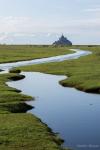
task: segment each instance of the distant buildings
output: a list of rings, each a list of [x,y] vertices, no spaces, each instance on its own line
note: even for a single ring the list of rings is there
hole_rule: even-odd
[[[53,45],[57,46],[61,45],[59,46],[71,46],[72,44],[71,40],[70,42],[66,37],[65,38],[63,34],[59,39],[59,40],[54,42]]]

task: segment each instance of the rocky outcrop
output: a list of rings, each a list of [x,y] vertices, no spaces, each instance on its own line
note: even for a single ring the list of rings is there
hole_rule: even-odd
[[[60,46],[58,45],[63,46],[71,46],[72,44],[71,40],[70,42],[66,37],[65,38],[63,34],[59,39],[59,40],[54,42],[53,45]]]

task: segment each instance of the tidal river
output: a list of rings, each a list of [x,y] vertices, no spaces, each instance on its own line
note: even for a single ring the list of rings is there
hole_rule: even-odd
[[[7,84],[11,87],[13,87],[21,90],[23,94],[27,94],[28,95],[33,96],[37,99],[34,101],[27,102],[27,103],[36,107],[30,111],[29,112],[36,115],[37,116],[42,119],[42,121],[46,123],[55,132],[59,133],[61,138],[63,138],[65,141],[63,145],[64,146],[72,148],[74,150],[100,150],[100,95],[98,94],[90,94],[79,91],[73,88],[66,88],[61,86],[58,82],[66,78],[65,76],[61,76],[51,75],[41,73],[33,72],[24,72],[20,73],[23,74],[27,77],[23,79],[24,80],[8,82]],[[62,61],[66,59],[75,59],[81,56],[85,56],[86,55],[91,54],[91,52],[78,50],[73,50],[77,52],[75,53],[66,55],[58,56],[53,57],[34,60],[30,63],[30,61],[13,63],[1,64],[0,68],[7,70],[8,70],[13,67],[32,64],[58,61]],[[46,59],[46,61],[43,60]]]

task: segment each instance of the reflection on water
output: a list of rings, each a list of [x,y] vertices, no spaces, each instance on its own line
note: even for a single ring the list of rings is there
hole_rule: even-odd
[[[77,90],[73,88],[65,88],[58,84],[58,80],[59,81],[65,78],[65,76],[60,76],[50,75],[39,73],[24,72],[23,74],[27,77],[23,80],[11,82],[10,81],[9,86],[14,87],[23,91],[23,93],[28,95],[35,96],[37,101],[32,101],[27,103],[36,107],[30,111],[30,112],[42,119],[42,121],[48,124],[48,126],[52,128],[54,132],[59,132],[61,137],[65,140],[64,146],[71,147],[75,150],[100,150],[100,95],[94,94],[88,94]]]

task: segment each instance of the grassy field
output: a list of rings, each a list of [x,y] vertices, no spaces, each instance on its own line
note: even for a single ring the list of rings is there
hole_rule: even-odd
[[[54,135],[48,127],[44,124],[35,116],[30,114],[26,114],[25,112],[30,109],[33,108],[25,103],[26,100],[30,100],[34,99],[32,97],[20,94],[20,91],[9,87],[4,83],[10,80],[18,80],[23,78],[25,77],[18,74],[20,71],[16,71],[11,70],[9,74],[0,74],[0,150],[62,150],[61,145],[62,141],[58,136]],[[88,56],[82,57],[76,60],[69,60],[61,62],[55,63],[50,63],[38,65],[34,65],[23,67],[18,68],[25,71],[36,71],[60,75],[65,75],[69,76],[69,78],[59,82],[64,86],[70,86],[75,87],[81,90],[88,92],[100,93],[100,46],[92,46],[94,47],[86,46],[79,46],[75,47],[78,48],[92,51],[93,53],[94,54]],[[47,57],[57,55],[65,54],[71,52],[66,50],[69,48],[62,47],[57,48],[57,47],[53,48],[49,46],[50,47],[28,46],[0,46],[0,61],[1,63],[6,62],[22,60],[26,60],[27,59]]]
[[[60,81],[60,84],[64,85],[62,86],[67,86],[74,87],[78,89],[86,92],[99,93],[100,93],[100,46],[73,46],[73,48],[78,48],[86,50],[90,50],[93,54],[83,57],[80,58],[75,60],[69,60],[61,62],[50,63],[37,65],[33,65],[24,67],[20,67],[21,70],[26,71],[32,71],[48,73],[50,74],[63,75],[69,76],[69,78],[62,81]]]
[[[17,46],[15,45],[0,45],[0,63],[12,62],[24,60],[28,60],[40,58],[53,56],[66,54],[69,53],[73,53],[67,49],[69,48],[58,47],[57,49],[57,47],[47,46],[40,46],[24,45]]]
[[[26,111],[32,108],[32,107],[26,104],[25,101],[34,99],[32,97],[20,94],[20,91],[16,89],[8,87],[6,84],[7,81],[12,80],[19,80],[24,78],[24,76],[20,75],[19,74],[20,70],[11,70],[9,74],[0,74],[0,150],[62,150],[61,145],[62,141],[58,136],[53,133],[52,133],[51,129],[46,126],[48,125],[43,124],[40,119],[33,115],[24,113],[26,112]],[[56,55],[69,53],[71,51],[67,51],[67,48],[58,48],[46,47],[42,47],[36,46],[38,47],[28,46],[0,46],[0,61],[1,63],[21,60],[26,60],[30,59],[35,58],[47,57]]]
[[[33,108],[25,103],[26,100],[32,100],[32,97],[24,95],[21,95],[19,90],[14,89],[9,87],[4,83],[10,80],[18,80],[23,78],[25,77],[18,74],[21,71],[15,71],[11,70],[11,73],[7,74],[0,74],[0,150],[55,150],[60,150],[62,149],[60,145],[61,145],[62,141],[59,137],[52,133],[52,131],[35,116],[30,114],[26,114],[25,112],[30,109]],[[64,86],[68,86],[75,87],[78,89],[88,92],[100,93],[100,81],[99,83],[100,75],[100,46],[73,46],[73,48],[78,48],[92,51],[94,53],[91,55],[85,56],[75,60],[69,60],[61,62],[54,63],[50,63],[38,65],[34,65],[23,67],[18,68],[25,71],[36,71],[43,72],[51,74],[64,75],[69,76],[69,78],[59,82]],[[27,57],[30,55],[34,55],[32,54],[35,48],[35,46],[25,46],[26,47],[30,47],[34,49],[30,52],[21,57],[22,56],[15,57],[18,52],[21,55],[22,50],[24,54],[28,49],[28,48],[24,49],[24,46],[2,46],[0,47],[4,47],[0,50],[0,62],[5,62],[23,60],[28,59],[37,58],[36,55],[38,56],[38,52],[41,49],[41,53],[38,58],[52,56],[66,53],[70,52],[65,50],[69,49],[64,47],[59,48],[45,47],[41,47],[37,46],[37,50],[39,48],[36,53],[35,51],[35,57]],[[2,56],[6,55],[9,51],[13,53],[7,58],[3,60],[2,61]],[[45,56],[42,52],[42,48],[45,48]],[[50,51],[54,50],[56,52],[49,52],[50,49]],[[18,49],[21,47],[23,49]],[[59,49],[59,52],[56,50]],[[5,47],[7,48],[6,50]]]

